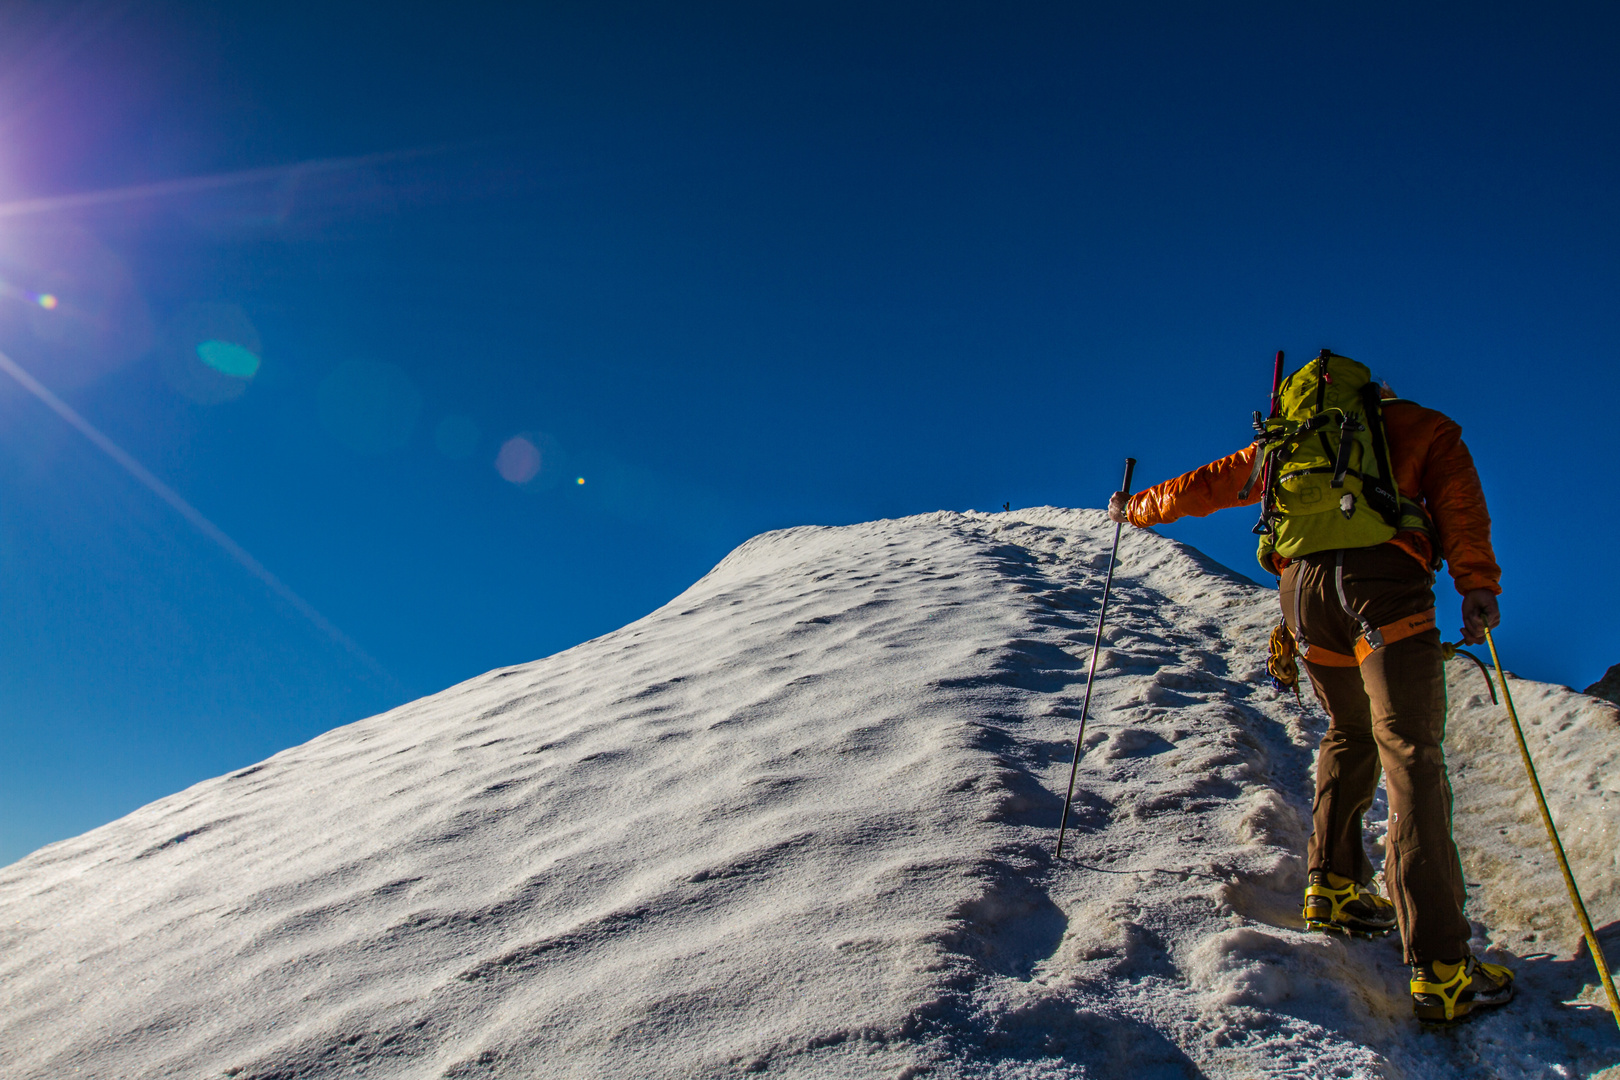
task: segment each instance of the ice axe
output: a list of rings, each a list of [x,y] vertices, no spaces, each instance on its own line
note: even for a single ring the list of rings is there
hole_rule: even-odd
[[[1092,690],[1100,649],[1110,590],[1117,556],[1122,524],[1116,521],[1105,584],[1098,619],[1096,635],[1091,656],[1079,728],[1076,738],[1065,804],[1061,822],[1055,857],[1061,858],[1067,820],[1071,810],[1073,792]],[[1127,457],[1120,491],[1129,495],[1136,459]]]

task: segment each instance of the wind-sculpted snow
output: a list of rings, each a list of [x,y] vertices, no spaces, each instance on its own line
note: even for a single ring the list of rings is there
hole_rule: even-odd
[[[1039,510],[1000,515],[952,514],[766,534],[746,543],[678,599],[626,628],[541,661],[491,673],[197,786],[0,870],[0,1073],[9,1078],[628,1077],[1564,1077],[1596,1075],[1620,1062],[1620,1040],[1596,990],[1506,727],[1473,668],[1456,667],[1451,748],[1472,915],[1486,920],[1475,946],[1520,968],[1524,996],[1502,1013],[1444,1032],[1423,1032],[1411,1021],[1398,945],[1306,935],[1298,916],[1313,751],[1324,720],[1262,684],[1275,595],[1148,531],[1125,534],[1064,861],[1051,859],[1112,528],[1098,511]],[[1619,957],[1620,871],[1615,862],[1620,730],[1613,707],[1563,689],[1516,681],[1513,686],[1595,920]]]

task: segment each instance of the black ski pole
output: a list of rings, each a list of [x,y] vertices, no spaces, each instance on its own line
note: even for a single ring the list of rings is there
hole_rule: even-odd
[[[1122,523],[1116,522],[1106,579],[1099,614],[1096,635],[1090,662],[1079,730],[1076,739],[1067,792],[1055,857],[1061,858],[1067,820],[1071,810],[1073,792],[1097,663],[1100,649],[1110,590],[1116,562]],[[1121,491],[1129,495],[1136,459],[1127,457]]]

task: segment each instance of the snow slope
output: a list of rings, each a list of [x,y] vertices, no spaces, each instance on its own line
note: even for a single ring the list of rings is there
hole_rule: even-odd
[[[626,628],[541,661],[490,673],[192,788],[0,870],[0,1073],[9,1078],[639,1077],[1620,1077],[1620,1036],[1596,989],[1500,711],[1490,706],[1477,670],[1456,662],[1450,746],[1473,916],[1486,922],[1475,945],[1519,967],[1524,996],[1502,1014],[1437,1033],[1411,1022],[1398,945],[1304,934],[1297,918],[1313,752],[1323,719],[1261,684],[1275,595],[1152,532],[1126,531],[1064,861],[1051,858],[1112,528],[1100,512],[1045,509],[995,515],[943,513],[841,528],[802,528],[755,537],[670,604]],[[1516,680],[1513,688],[1594,918],[1620,961],[1620,866],[1616,866],[1620,722],[1614,707],[1565,689]]]

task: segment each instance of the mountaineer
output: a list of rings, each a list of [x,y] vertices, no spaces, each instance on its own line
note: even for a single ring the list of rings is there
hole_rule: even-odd
[[[1444,561],[1462,598],[1463,642],[1478,643],[1498,622],[1499,571],[1490,542],[1490,522],[1478,473],[1455,421],[1374,385],[1366,366],[1325,350],[1283,383],[1280,352],[1270,420],[1255,414],[1257,441],[1238,452],[1128,497],[1121,491],[1110,500],[1109,518],[1142,528],[1261,501],[1259,562],[1278,577],[1283,623],[1273,637],[1274,648],[1297,652],[1330,719],[1318,759],[1303,917],[1311,928],[1365,935],[1400,929],[1416,1015],[1423,1020],[1450,1020],[1512,1000],[1513,971],[1472,957],[1462,872],[1451,828],[1452,798],[1442,745],[1446,712],[1443,652],[1431,586]],[[1363,846],[1362,817],[1373,800],[1381,769],[1386,778],[1390,816],[1384,876],[1389,900],[1368,888],[1373,872]],[[1284,677],[1298,681],[1291,658]]]

